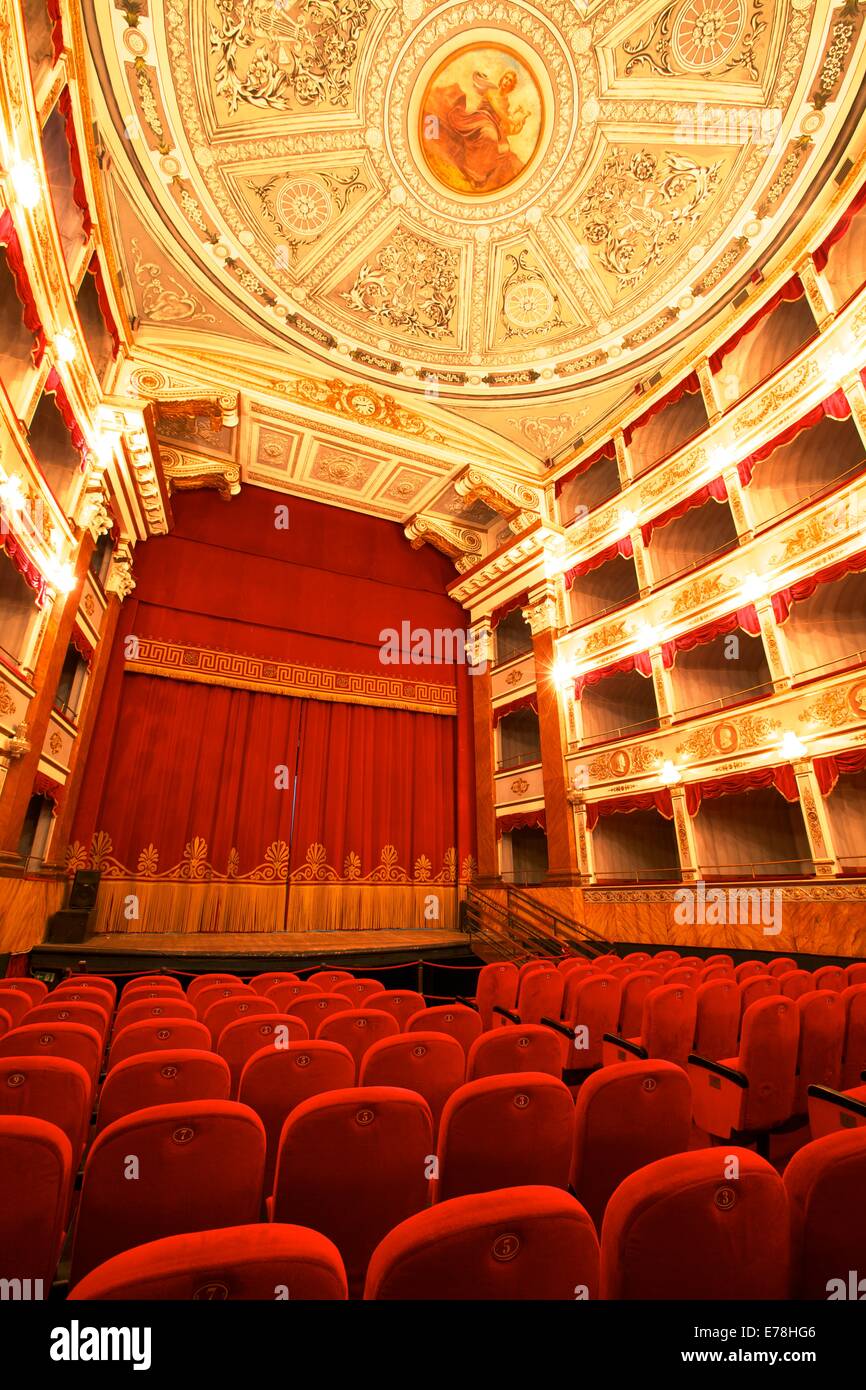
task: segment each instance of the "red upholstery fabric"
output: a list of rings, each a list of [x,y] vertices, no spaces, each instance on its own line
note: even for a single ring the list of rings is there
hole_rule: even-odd
[[[300,1019],[290,1014],[275,1013],[264,1017],[243,1017],[228,1023],[221,1031],[216,1051],[228,1064],[231,1077],[231,1098],[236,1100],[243,1070],[250,1058],[267,1047],[282,1047],[288,1043],[304,1041],[309,1036],[306,1024]]]
[[[88,1026],[76,1023],[29,1024],[25,1023],[7,1032],[0,1040],[0,1058],[11,1057],[32,1057],[55,1056],[65,1057],[80,1064],[88,1075],[95,1092],[103,1049],[103,1039],[100,1033]]]
[[[72,1256],[71,1279],[75,1284],[94,1267],[114,1255],[149,1240],[186,1232],[246,1224],[259,1219],[265,1156],[265,1133],[260,1119],[247,1107],[231,1102],[197,1101],[155,1107],[116,1121],[96,1137],[86,1161]],[[138,1175],[134,1182],[129,1178],[130,1156],[134,1156]]]
[[[696,994],[696,1019],[694,1045],[694,1053],[714,1061],[736,1054],[740,1022],[740,1006],[739,987],[733,978],[709,980],[697,987]]]
[[[214,1004],[234,999],[254,1001],[260,997],[255,992],[245,985],[240,984],[234,985],[233,984],[211,986],[199,992],[196,996],[194,1003],[195,1016],[204,1023],[206,1016]]]
[[[25,1016],[38,1006],[32,1003],[25,992],[0,987],[0,1008],[9,1015],[13,1027],[17,1026],[24,1020]]]
[[[849,985],[861,983],[866,983],[866,962],[857,962],[847,967],[847,979]]]
[[[165,984],[177,987],[177,991],[184,993],[183,987],[178,980],[159,971],[145,972],[130,978],[122,988],[121,999],[128,993],[135,991],[138,987]],[[198,975],[192,983],[200,982],[204,977]]]
[[[355,1077],[355,1061],[347,1049],[335,1043],[311,1040],[290,1043],[284,1048],[265,1047],[251,1057],[242,1071],[238,1091],[238,1100],[253,1109],[263,1122],[267,1138],[267,1161],[265,1175],[265,1191],[270,1190],[282,1128],[286,1119],[296,1106],[312,1096],[353,1085]]]
[[[10,1015],[5,1011],[0,1008],[0,1038],[12,1029],[12,1021]]]
[[[300,982],[285,982],[274,986],[270,986],[266,991],[265,997],[271,999],[281,1011],[293,1013],[295,1004],[304,999],[320,995],[322,992],[318,986],[299,981]]]
[[[519,1075],[491,1076],[467,1082],[450,1096],[443,1109],[438,1145],[439,1175],[434,1194],[437,1201],[495,1188],[539,1184],[563,1188],[567,1186],[575,1108],[567,1087],[559,1080],[539,1072],[525,1072]]]
[[[77,1169],[86,1141],[91,1117],[92,1089],[90,1077],[81,1065],[62,1057],[0,1057],[0,1115],[24,1115],[39,1119],[60,1129],[70,1141],[72,1166]]]
[[[219,985],[226,986],[230,985],[243,986],[244,982],[237,975],[222,973],[207,973],[193,978],[188,987],[186,994],[187,999],[191,1004],[195,1004],[200,993],[209,988]]]
[[[848,985],[846,970],[841,967],[833,965],[817,968],[813,976],[815,990],[829,990],[841,993]]]
[[[375,1250],[369,1266],[364,1295],[369,1300],[574,1300],[576,1296],[595,1299],[598,1285],[598,1240],[590,1218],[577,1201],[559,1188],[524,1186],[455,1198],[412,1216],[389,1233]]]
[[[23,1021],[28,1024],[42,1024],[50,1026],[56,1023],[77,1023],[94,1029],[104,1041],[109,1027],[109,1014],[107,1008],[97,1004],[60,1000],[56,1003],[52,1002],[53,996],[49,995],[46,1001],[29,1009]]]
[[[685,1070],[671,1062],[635,1060],[603,1068],[587,1078],[578,1092],[575,1108],[575,1123],[569,1185],[600,1230],[605,1206],[620,1182],[639,1168],[658,1159],[688,1149],[691,1123],[691,1089]]]
[[[516,999],[519,974],[517,966],[512,962],[497,962],[484,965],[480,970],[477,983],[475,1001],[485,1030],[500,1026],[500,1016],[493,1014],[494,1005],[513,1010]]]
[[[775,978],[778,978],[792,970],[797,970],[797,961],[790,957],[777,957],[767,966],[767,972]]]
[[[428,1031],[445,1033],[457,1039],[467,1056],[472,1043],[482,1034],[482,1023],[480,1014],[467,1006],[458,1004],[445,1004],[425,1008],[412,1015],[406,1025],[406,1032]]]
[[[144,983],[137,983],[131,988],[123,992],[121,999],[123,1006],[146,999],[158,999],[179,1000],[184,998],[183,992],[179,985],[175,985],[168,983],[155,983],[151,985]]]
[[[640,1034],[641,1042],[651,1059],[664,1060],[684,1068],[693,1045],[696,1022],[696,991],[683,984],[666,983],[650,991],[645,997]]]
[[[346,1300],[347,1294],[346,1274],[338,1251],[329,1239],[310,1229],[284,1224],[257,1224],[169,1237],[148,1243],[114,1257],[92,1270],[68,1295],[69,1300],[181,1301],[222,1299],[233,1300]]]
[[[265,995],[270,987],[278,984],[290,982],[299,982],[299,977],[292,971],[264,973],[254,977],[250,982],[251,987],[255,992]]]
[[[53,990],[48,998],[40,1001],[42,1003],[55,1003],[66,1001],[97,1004],[109,1018],[114,1010],[114,998],[107,988],[96,985],[84,985],[78,986],[71,982],[59,986]]]
[[[659,983],[657,975],[653,972],[640,970],[631,973],[623,979],[619,1024],[617,1031],[621,1037],[634,1037],[639,1031],[643,1016],[644,1003],[649,992],[657,988]]]
[[[791,1297],[807,1299],[862,1298],[864,1289],[862,1284],[850,1292],[849,1271],[855,1271],[855,1284],[864,1277],[863,1252],[866,1247],[866,1205],[862,1199],[866,1181],[866,1129],[858,1128],[828,1135],[802,1147],[790,1160],[784,1173],[784,1185],[789,1200],[792,1240]]]
[[[337,985],[350,982],[353,978],[350,971],[335,969],[337,970],[322,970],[312,973],[308,978],[309,982],[317,984],[325,992],[333,992]]]
[[[301,1102],[285,1124],[280,1143],[271,1216],[274,1221],[289,1221],[315,1229],[331,1239],[339,1249],[346,1268],[350,1295],[360,1295],[371,1254],[389,1230],[425,1206],[429,1197],[427,1171],[432,1145],[432,1121],[429,1108],[420,1096],[398,1088],[368,1086],[338,1090]]]
[[[166,1021],[185,1019],[195,1020],[197,1016],[195,1007],[185,999],[166,996],[154,1001],[146,999],[138,999],[129,1004],[121,1004],[114,1019],[114,1036],[130,1024],[148,1020]]]
[[[845,1034],[843,1048],[843,1063],[841,1083],[843,1090],[859,1085],[862,1072],[866,1070],[866,981],[846,987],[840,996],[845,1012]]]
[[[158,1050],[189,1049],[209,1050],[211,1045],[209,1032],[199,1021],[187,1019],[145,1019],[115,1030],[109,1054],[108,1069],[133,1056]]]
[[[371,994],[381,991],[382,985],[379,980],[361,977],[338,984],[333,992],[344,995],[349,1001],[350,1007],[355,1008],[362,1008]]]
[[[363,1059],[370,1048],[381,1040],[393,1037],[399,1032],[399,1026],[393,1015],[380,1009],[351,1009],[349,1001],[344,999],[344,1011],[334,1012],[320,1022],[315,1035],[317,1039],[336,1043],[346,1048],[351,1054],[355,1063],[355,1076],[353,1080],[358,1081]],[[382,1084],[403,1084],[387,1082]]]
[[[466,1063],[466,1079],[472,1081],[482,1078],[523,1072],[544,1073],[556,1078],[560,1077],[562,1067],[560,1041],[557,1034],[543,1026],[519,1024],[492,1030],[481,1035],[470,1047]]]
[[[396,1020],[401,1031],[405,1029],[409,1019],[413,1014],[426,1007],[426,1001],[423,995],[416,991],[408,990],[383,990],[367,997],[365,1007],[390,1013]]]
[[[767,1162],[749,1150],[729,1147],[674,1155],[652,1163],[626,1178],[608,1202],[601,1238],[601,1298],[608,1299],[739,1300],[785,1298],[787,1291],[790,1247],[786,1198],[781,1178]],[[731,1179],[731,1159],[738,1163],[738,1177]]]
[[[845,1006],[839,993],[828,990],[817,990],[796,1000],[799,1016],[799,1041],[795,1109],[798,1114],[807,1113],[807,1090],[810,1085],[818,1085],[838,1089],[841,1083],[843,1054],[845,1035]]]
[[[467,1060],[458,1040],[441,1033],[428,1031],[398,1034],[375,1043],[364,1056],[359,1069],[359,1085],[401,1087],[421,1095],[429,1106],[435,1135],[438,1129],[442,1110],[447,1099],[464,1081]]]
[[[279,1013],[276,1004],[271,1000],[251,992],[245,997],[235,997],[218,1001],[210,1005],[203,1017],[202,1021],[210,1033],[214,1049],[217,1049],[219,1040],[225,1027],[239,1019],[275,1015]]]
[[[797,999],[802,995],[814,989],[814,979],[807,971],[796,969],[777,976],[780,992],[786,997]]]
[[[0,1279],[43,1280],[43,1294],[32,1292],[32,1298],[46,1297],[59,1259],[69,1204],[72,1175],[72,1153],[69,1139],[57,1126],[32,1116],[0,1115]]]
[[[36,1004],[43,1001],[48,992],[47,986],[43,981],[33,978],[16,978],[4,977],[0,982],[0,988],[5,989],[11,988],[26,993],[32,1004]]]
[[[732,1132],[758,1132],[771,1129],[790,1118],[794,1107],[799,1030],[799,1017],[795,1002],[781,996],[774,996],[751,1003],[743,1017],[739,1056],[720,1060],[720,1064],[744,1075],[749,1084],[745,1087],[696,1065],[689,1065],[693,1091],[693,1118],[698,1127],[720,1138],[728,1138]]]
[[[537,1024],[544,1017],[556,1019],[560,1017],[565,981],[563,977],[555,968],[542,967],[528,973],[520,982],[516,1006],[522,1025]]]
[[[741,1019],[749,1005],[760,999],[767,998],[779,994],[779,984],[777,980],[768,974],[753,974],[743,979],[738,986],[740,997]]]
[[[145,1108],[196,1101],[226,1101],[230,1099],[231,1078],[227,1063],[221,1058],[199,1049],[145,1052],[119,1063],[107,1074],[100,1095],[96,1129],[101,1132],[113,1122]]]
[[[623,987],[618,979],[608,973],[569,980],[563,1010],[563,1019],[573,1031],[573,1042],[561,1038],[561,1065],[565,1071],[580,1071],[599,1066],[602,1060],[604,1033],[618,1032]]]
[[[319,1028],[325,1019],[347,1011],[348,1004],[345,996],[334,992],[320,992],[312,996],[296,997],[291,1007],[291,1012],[306,1023],[310,1036],[316,1038]],[[377,1004],[370,1004],[369,1008],[379,1008]]]

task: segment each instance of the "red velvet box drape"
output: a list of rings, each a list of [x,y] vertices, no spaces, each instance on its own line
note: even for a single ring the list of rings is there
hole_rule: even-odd
[[[791,302],[799,299],[806,293],[799,276],[795,275],[782,286],[766,303],[726,340],[724,344],[709,356],[709,366],[714,373],[718,372],[724,359],[738,344],[745,336],[753,331],[763,319],[773,312],[783,302]]]

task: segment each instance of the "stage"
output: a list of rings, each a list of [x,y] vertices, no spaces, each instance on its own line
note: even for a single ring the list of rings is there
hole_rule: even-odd
[[[434,993],[475,993],[472,984],[481,961],[473,955],[466,933],[436,929],[395,929],[391,930],[288,933],[123,933],[94,935],[82,942],[70,944],[44,943],[31,949],[31,971],[56,977],[72,970],[123,975],[159,970],[184,975],[219,969],[245,976],[273,969],[306,971],[337,964],[360,974],[387,970],[398,987],[420,987],[416,981],[423,977],[428,990],[435,983]],[[454,973],[453,990],[444,988],[445,976]]]

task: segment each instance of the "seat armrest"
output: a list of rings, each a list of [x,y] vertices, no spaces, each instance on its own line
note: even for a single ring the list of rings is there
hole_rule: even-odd
[[[648,1060],[648,1054],[646,1048],[620,1036],[607,1033],[603,1033],[603,1041],[613,1045],[630,1053],[639,1060]]]
[[[462,996],[453,996],[453,1002],[462,1004],[472,1009],[477,1012],[479,1012],[478,1006],[474,999]]]
[[[690,1053],[688,1057],[688,1063],[702,1068],[722,1078],[730,1081],[742,1089],[747,1089],[749,1085],[748,1077],[743,1073],[701,1056],[698,1054]]]
[[[509,1019],[511,1021],[516,1024],[520,1024],[521,1020],[519,1014],[500,1006],[494,1005],[491,1012]]]
[[[866,1117],[866,1104],[847,1093],[816,1084],[812,1084],[807,1087],[807,1095],[812,1098],[826,1102],[857,1116]]]
[[[556,1031],[569,1040],[573,1042],[574,1036],[573,1029],[561,1022],[543,1016],[540,1020],[541,1024]]]

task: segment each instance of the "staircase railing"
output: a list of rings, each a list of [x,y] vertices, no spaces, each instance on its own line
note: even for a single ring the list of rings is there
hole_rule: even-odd
[[[516,959],[531,955],[558,957],[575,952],[591,958],[607,949],[607,943],[587,930],[584,925],[540,904],[530,895],[508,886],[504,903],[477,888],[470,886],[462,906],[461,925],[470,937],[470,945],[488,959]]]

